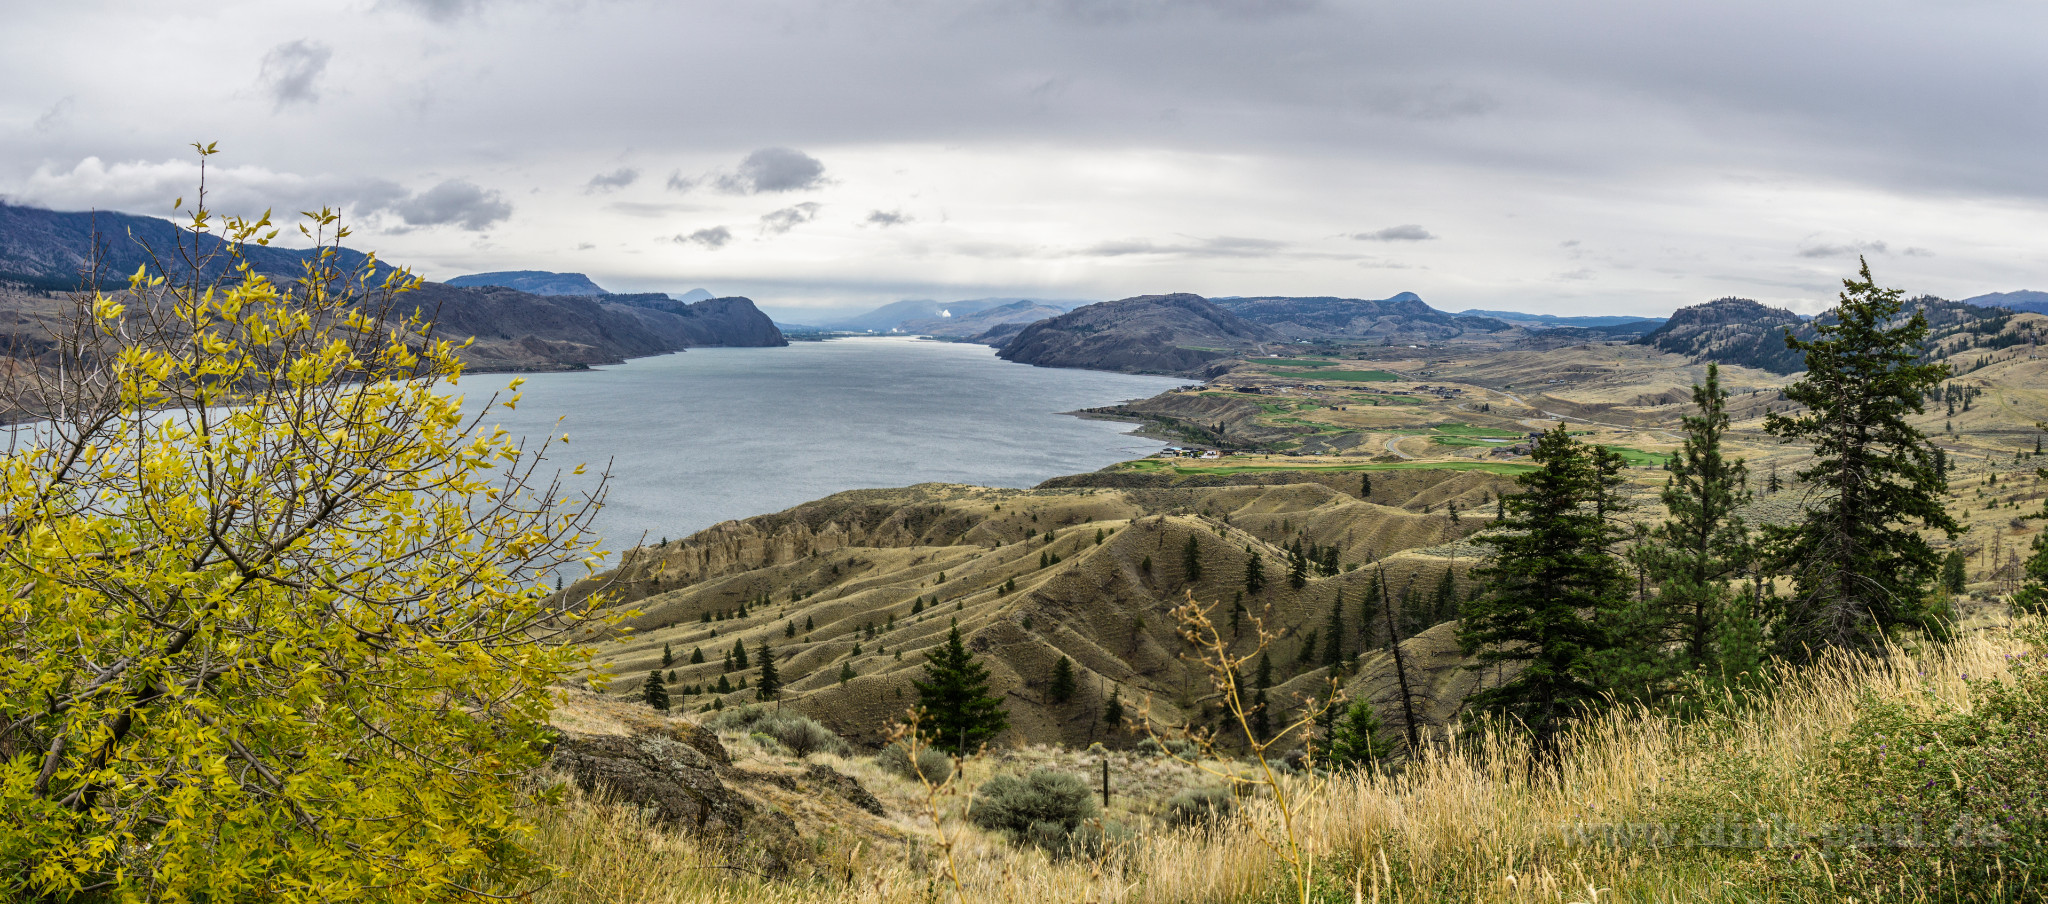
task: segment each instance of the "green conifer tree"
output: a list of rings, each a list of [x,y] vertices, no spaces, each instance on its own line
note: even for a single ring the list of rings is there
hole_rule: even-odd
[[[1200,547],[1195,535],[1189,534],[1183,548],[1183,570],[1184,580],[1190,584],[1200,581],[1202,574],[1202,568],[1200,558]]]
[[[1255,672],[1254,693],[1252,704],[1251,725],[1255,741],[1264,741],[1272,737],[1271,720],[1268,703],[1268,691],[1272,684],[1272,668],[1269,653],[1262,652]]]
[[[1126,714],[1124,705],[1120,697],[1120,689],[1113,689],[1103,708],[1103,721],[1113,731],[1119,730],[1122,726]]]
[[[757,700],[768,701],[779,699],[782,688],[782,683],[772,650],[764,639],[760,645],[758,659],[760,666],[756,688]]]
[[[674,657],[671,645],[665,642],[663,649],[661,664],[663,668],[667,668],[674,664]]]
[[[732,664],[735,669],[744,670],[750,667],[749,655],[742,641],[736,640],[731,653]]]
[[[1924,412],[1924,399],[1949,374],[1948,366],[1921,360],[1928,324],[1923,312],[1902,319],[1901,291],[1877,287],[1865,261],[1855,279],[1847,279],[1833,316],[1816,321],[1817,338],[1807,342],[1787,333],[1788,347],[1805,354],[1806,376],[1785,389],[1784,396],[1806,410],[1766,416],[1765,428],[1785,441],[1810,441],[1816,460],[1796,476],[1813,488],[1801,522],[1769,529],[1766,536],[1776,560],[1795,581],[1794,593],[1783,603],[1777,633],[1780,654],[1797,659],[1822,646],[1874,649],[1898,628],[1939,629],[1945,613],[1931,604],[1927,591],[1942,562],[1922,532],[1937,529],[1954,538],[1962,529],[1941,504],[1948,487],[1925,435],[1906,418]]]
[[[670,708],[670,700],[662,674],[658,671],[652,671],[643,685],[643,701],[656,710],[667,712]]]
[[[702,652],[701,647],[694,648],[688,661],[691,664],[703,664],[706,660]]]
[[[1262,561],[1262,556],[1258,553],[1253,553],[1247,563],[1244,576],[1245,594],[1257,594],[1265,587],[1265,580]]]
[[[1054,704],[1066,704],[1077,694],[1077,684],[1071,661],[1066,656],[1061,656],[1056,663],[1048,684],[1047,697]]]
[[[1382,724],[1370,702],[1359,700],[1350,704],[1332,727],[1325,758],[1331,768],[1340,770],[1362,768],[1385,760],[1395,749],[1394,739],[1381,736]]]
[[[966,648],[957,625],[950,630],[947,641],[927,655],[924,681],[913,681],[922,715],[920,730],[935,748],[962,755],[970,753],[1007,728],[1007,714],[1000,699],[990,695],[988,670]]]
[[[857,674],[849,662],[843,662],[838,675],[838,682],[843,685],[857,677]]]
[[[1474,707],[1512,717],[1544,743],[1555,737],[1568,718],[1598,706],[1608,686],[1597,659],[1612,647],[1612,624],[1616,612],[1628,602],[1627,576],[1610,549],[1625,532],[1609,517],[1621,509],[1608,476],[1622,467],[1616,455],[1576,442],[1562,424],[1538,438],[1530,457],[1540,467],[1516,478],[1521,491],[1502,497],[1507,517],[1479,542],[1495,547],[1493,560],[1478,573],[1487,591],[1468,606],[1458,634],[1463,649],[1477,655],[1476,670],[1514,662],[1525,666],[1512,681],[1477,693],[1469,700]]]
[[[715,688],[715,692],[722,695],[732,692],[733,688],[727,675],[721,674]]]
[[[1288,579],[1290,588],[1298,590],[1304,587],[1307,581],[1308,563],[1308,558],[1303,549],[1301,540],[1298,536],[1287,549],[1288,557]]]
[[[1345,635],[1344,600],[1341,587],[1337,593],[1331,607],[1323,632],[1322,665],[1334,667],[1342,663],[1344,659],[1344,650],[1343,639]]]

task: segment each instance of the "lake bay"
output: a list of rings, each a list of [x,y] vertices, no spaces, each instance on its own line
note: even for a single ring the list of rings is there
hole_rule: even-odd
[[[1020,365],[1000,360],[988,346],[880,337],[795,343],[785,348],[702,348],[581,372],[527,375],[517,410],[495,409],[485,421],[537,440],[551,432],[569,434],[570,444],[550,451],[550,463],[567,470],[578,462],[612,470],[607,504],[596,521],[608,552],[683,536],[725,520],[773,512],[848,489],[899,486],[936,481],[1019,488],[1156,452],[1164,443],[1130,434],[1133,424],[1073,417],[1062,412],[1151,396],[1188,380]],[[485,374],[465,377],[459,387],[473,410],[511,375]]]

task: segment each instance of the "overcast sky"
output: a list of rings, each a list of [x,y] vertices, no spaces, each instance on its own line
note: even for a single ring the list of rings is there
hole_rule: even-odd
[[[1412,290],[1438,308],[1655,314],[1727,294],[1818,311],[1865,253],[1882,283],[1952,297],[2048,286],[2048,4],[2032,1],[1328,2],[1317,0],[376,0],[372,2],[8,2],[0,61],[0,195],[18,203],[163,215],[197,176],[188,142],[217,140],[212,198],[228,212],[340,205],[359,229],[350,242],[437,278],[504,268],[582,271],[609,289],[746,294],[783,318],[902,299],[1011,295],[1098,299],[1159,292],[1380,297]]]

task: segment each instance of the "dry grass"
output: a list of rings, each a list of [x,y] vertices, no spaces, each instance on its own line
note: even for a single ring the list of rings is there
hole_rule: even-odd
[[[1735,824],[1770,816],[1807,828],[1835,824],[1841,814],[1811,780],[1825,750],[1874,698],[1913,706],[1970,705],[1967,680],[2006,676],[2009,656],[2026,648],[2009,630],[1993,626],[1949,644],[1895,650],[1881,661],[1833,659],[1778,687],[1775,694],[1704,722],[1684,723],[1624,711],[1583,726],[1552,770],[1532,770],[1516,742],[1475,730],[1460,744],[1441,744],[1400,773],[1285,779],[1302,804],[1297,816],[1321,901],[1606,902],[1805,900],[1827,885],[1825,866],[1805,873],[1799,844],[1748,850],[1589,844],[1578,828],[1721,818]],[[905,844],[823,852],[817,867],[789,882],[771,882],[723,870],[721,852],[645,827],[631,810],[582,800],[546,816],[540,839],[568,876],[536,900],[568,902],[936,901],[956,899],[952,887],[932,860],[930,821],[899,817]],[[962,882],[969,902],[1195,902],[1268,901],[1291,895],[1282,865],[1247,825],[1229,825],[1206,834],[1155,831],[1104,862],[1056,862],[965,826],[957,799],[945,811],[948,832],[957,832]],[[841,762],[887,799],[911,790],[859,762]],[[1277,815],[1269,801],[1251,800],[1239,816],[1270,825]],[[1018,764],[1014,755],[977,766],[969,783]]]

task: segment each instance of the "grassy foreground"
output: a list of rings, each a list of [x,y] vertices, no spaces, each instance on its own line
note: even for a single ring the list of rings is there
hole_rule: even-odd
[[[1310,898],[1323,902],[2039,901],[2041,868],[1984,867],[1983,857],[2041,856],[2039,800],[2031,823],[2015,823],[2014,844],[1957,854],[1934,825],[1935,843],[1900,853],[1853,831],[1903,774],[1919,787],[1910,762],[1889,771],[1885,740],[1906,745],[1911,728],[1988,718],[2041,712],[2038,627],[1975,629],[1954,642],[1895,649],[1882,659],[1826,659],[1753,701],[1724,701],[1717,714],[1689,721],[1631,711],[1608,714],[1570,735],[1552,768],[1534,768],[1518,743],[1476,730],[1461,745],[1435,744],[1417,763],[1396,772],[1285,779],[1302,805],[1296,835],[1314,863]],[[721,852],[646,827],[633,810],[572,798],[571,805],[544,813],[539,840],[565,876],[534,900],[568,902],[1071,902],[1271,902],[1300,900],[1294,882],[1259,834],[1272,838],[1278,823],[1270,801],[1248,800],[1235,817],[1207,831],[1152,830],[1103,859],[1055,861],[966,825],[960,797],[940,800],[945,832],[958,839],[959,890],[929,842],[890,852],[854,846],[825,855],[830,866],[795,882],[770,882],[723,869]],[[1989,756],[2038,755],[2039,723],[2020,718],[2015,742]],[[1961,789],[1983,776],[1942,760],[1935,765]],[[905,814],[903,827],[931,839],[931,821]],[[2040,762],[2023,762],[2006,776],[2039,773]]]

